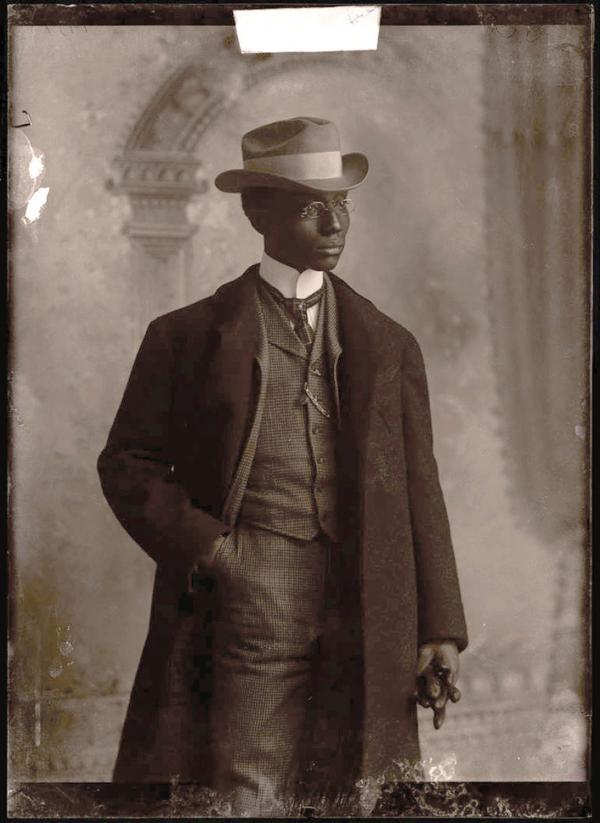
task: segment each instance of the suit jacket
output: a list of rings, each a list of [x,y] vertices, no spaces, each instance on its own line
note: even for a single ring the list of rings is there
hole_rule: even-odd
[[[114,777],[126,781],[191,780],[211,785],[211,751],[208,720],[211,702],[211,634],[217,586],[208,572],[195,593],[188,592],[189,574],[225,527],[224,504],[254,418],[263,378],[259,363],[262,335],[254,298],[257,267],[252,267],[210,297],[154,320],[146,332],[98,467],[105,496],[122,525],[157,564],[149,631],[131,696]],[[342,746],[344,780],[379,774],[395,761],[410,769],[419,759],[414,689],[417,646],[428,640],[453,637],[462,651],[468,642],[448,522],[433,451],[428,392],[422,355],[413,334],[383,314],[338,277],[330,273],[338,309],[342,354],[338,361],[341,424],[337,452],[343,643],[337,644],[348,690],[346,739]]]

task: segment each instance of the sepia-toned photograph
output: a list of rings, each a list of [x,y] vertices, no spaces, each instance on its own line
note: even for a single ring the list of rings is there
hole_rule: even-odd
[[[11,817],[529,817],[589,815],[590,579],[591,6],[434,6],[251,9],[211,5],[62,6],[14,4],[8,25],[9,431],[8,809]]]

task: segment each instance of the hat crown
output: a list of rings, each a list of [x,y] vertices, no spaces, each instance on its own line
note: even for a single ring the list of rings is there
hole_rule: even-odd
[[[273,122],[257,128],[245,134],[242,139],[242,155],[244,160],[250,160],[254,158],[323,152],[340,152],[340,141],[337,128],[333,122],[324,119],[312,117],[297,117],[286,120]]]
[[[346,191],[361,184],[368,173],[368,161],[365,155],[356,152],[342,155],[338,130],[334,123],[323,118],[298,116],[285,120],[275,121],[256,128],[243,135],[242,142],[243,167],[222,172],[215,178],[215,184],[221,191],[239,192],[248,187],[269,187],[289,190],[318,191]]]

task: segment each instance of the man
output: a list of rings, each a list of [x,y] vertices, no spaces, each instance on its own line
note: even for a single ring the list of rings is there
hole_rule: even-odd
[[[442,723],[447,699],[457,700],[458,652],[466,647],[467,637],[447,518],[433,453],[428,393],[422,358],[414,337],[332,273],[344,249],[352,205],[347,193],[364,182],[369,167],[364,154],[341,154],[337,127],[322,118],[299,117],[259,127],[242,137],[243,168],[222,173],[215,180],[220,191],[241,193],[244,212],[265,241],[262,261],[206,299],[157,319],[149,325],[99,465],[103,490],[115,514],[132,537],[157,563],[150,627],[131,698],[115,772],[119,781],[193,780],[212,786],[232,799],[234,813],[266,813],[316,791],[329,797],[351,793],[359,778],[378,777],[397,764],[409,778],[418,775],[417,702],[433,708],[436,728]]]

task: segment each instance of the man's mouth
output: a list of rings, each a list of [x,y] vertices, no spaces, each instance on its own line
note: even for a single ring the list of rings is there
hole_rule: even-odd
[[[335,245],[319,247],[317,250],[323,252],[327,252],[331,254],[341,252],[343,249],[343,245]]]

